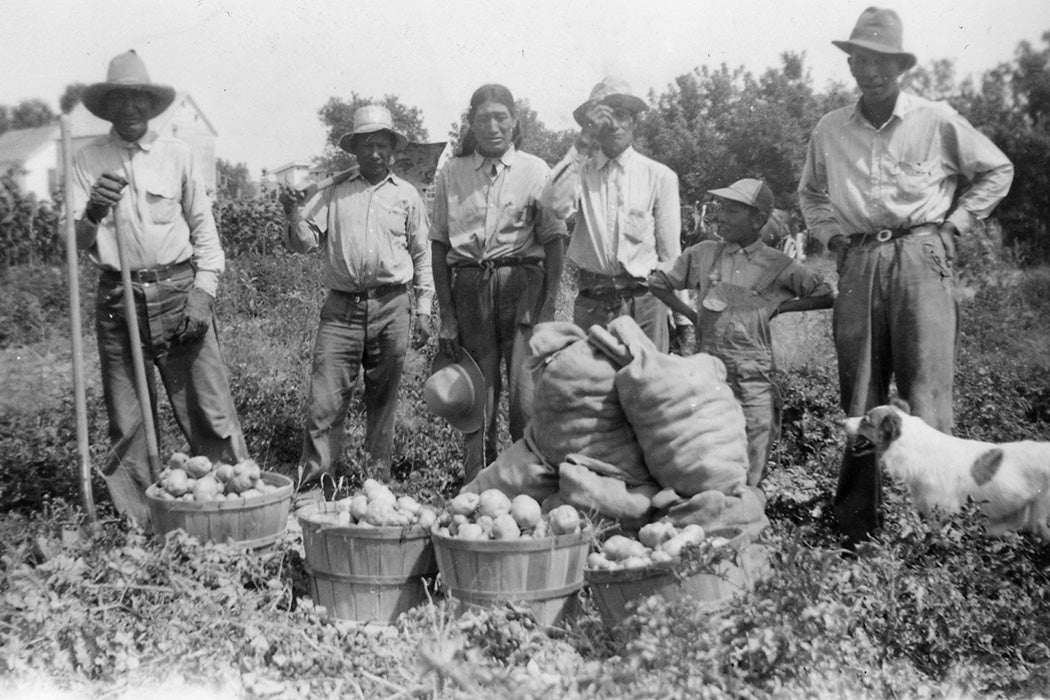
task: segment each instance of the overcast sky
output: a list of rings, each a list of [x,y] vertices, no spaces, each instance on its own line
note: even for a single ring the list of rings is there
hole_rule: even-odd
[[[0,30],[0,105],[38,96],[58,110],[58,99],[68,82],[102,82],[112,56],[134,47],[145,61],[152,79],[190,93],[218,131],[217,155],[233,162],[246,162],[257,179],[260,169],[319,155],[325,136],[316,111],[332,96],[397,94],[405,104],[421,107],[431,140],[443,140],[478,86],[486,82],[504,82],[518,98],[526,98],[549,128],[572,127],[571,112],[605,73],[623,75],[643,98],[651,87],[661,92],[674,78],[700,65],[743,66],[756,73],[777,65],[783,51],[805,52],[807,65],[818,89],[833,80],[852,84],[843,54],[829,41],[846,38],[868,0],[520,0],[516,2],[471,0],[41,0],[6,0]],[[914,0],[890,4],[903,17],[905,48],[917,54],[921,65],[936,58],[955,58],[959,77],[979,73],[1011,58],[1021,39],[1043,47],[1041,35],[1050,29],[1050,0]]]

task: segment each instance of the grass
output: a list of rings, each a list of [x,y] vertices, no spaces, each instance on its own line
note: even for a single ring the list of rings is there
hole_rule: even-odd
[[[405,616],[393,630],[376,632],[326,620],[308,602],[301,546],[294,533],[270,550],[246,554],[181,539],[158,543],[111,521],[96,538],[77,534],[73,417],[68,382],[69,342],[61,294],[39,295],[40,307],[15,308],[48,279],[62,287],[57,270],[7,270],[0,317],[23,319],[0,342],[4,370],[0,378],[0,647],[0,694],[27,697],[31,687],[46,695],[197,694],[206,697],[762,697],[1036,697],[1050,694],[1050,549],[1025,537],[986,538],[971,511],[932,530],[918,520],[897,484],[887,488],[887,531],[882,540],[848,557],[839,549],[830,510],[842,440],[829,311],[787,315],[772,322],[785,408],[784,432],[767,486],[771,526],[764,539],[776,565],[772,577],[716,617],[689,603],[647,602],[628,622],[624,636],[612,638],[587,596],[582,617],[561,630],[540,631],[512,608],[462,614],[440,597]],[[249,448],[265,468],[290,474],[299,452],[304,382],[323,292],[316,258],[282,255],[231,260],[217,310],[224,353]],[[1050,310],[1050,269],[1016,270],[996,256],[965,259],[966,298],[958,366],[958,433],[993,440],[1046,437],[1050,416],[1046,318]],[[398,413],[394,473],[398,488],[427,500],[456,493],[461,479],[459,436],[429,415],[420,394],[433,349],[409,353]],[[90,331],[85,331],[92,456],[98,464],[107,437]],[[362,414],[355,402],[340,472],[353,485],[370,475],[360,456]],[[162,453],[181,448],[181,439],[163,405]],[[91,329],[91,272],[83,273],[85,329]],[[102,483],[95,484],[104,517],[111,517]],[[567,289],[557,313],[567,319],[571,294]],[[809,261],[832,275],[830,262],[814,255]]]

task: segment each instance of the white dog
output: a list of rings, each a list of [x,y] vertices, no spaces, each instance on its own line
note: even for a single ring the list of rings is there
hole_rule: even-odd
[[[1047,518],[1050,513],[1050,442],[1024,441],[997,444],[959,438],[940,432],[906,411],[906,404],[881,406],[871,409],[865,416],[846,419],[845,426],[856,451],[873,446],[889,474],[905,483],[921,515],[928,519],[936,508],[948,513],[958,512],[969,497],[976,501],[990,521],[988,532],[998,536],[1007,531],[1026,529],[1046,540],[1050,540]]]

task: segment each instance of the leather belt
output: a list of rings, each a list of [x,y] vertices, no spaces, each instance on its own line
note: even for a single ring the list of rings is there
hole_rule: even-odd
[[[133,283],[154,283],[166,280],[176,275],[193,269],[192,263],[188,260],[182,262],[153,268],[131,271],[130,276]],[[101,271],[101,279],[108,283],[119,284],[122,278],[120,271],[106,268]]]
[[[358,302],[370,299],[374,299],[386,296],[403,293],[407,291],[407,285],[403,283],[399,284],[393,284],[379,285],[366,290],[355,292],[349,292],[341,290],[331,290],[335,293],[352,299]]]
[[[452,264],[453,269],[479,269],[490,270],[501,267],[529,265],[539,265],[545,262],[543,258],[524,256],[503,256],[503,257],[481,260],[476,260],[457,262]]]
[[[850,234],[849,241],[851,246],[861,245],[868,243],[886,243],[910,235],[922,235],[934,232],[938,229],[938,224],[932,223],[927,223],[910,227],[896,228],[886,228],[876,231]]]
[[[640,280],[626,275],[618,276],[607,276],[580,269],[579,277],[578,292],[582,297],[603,300],[613,300],[626,299],[646,294],[649,290],[647,285]]]

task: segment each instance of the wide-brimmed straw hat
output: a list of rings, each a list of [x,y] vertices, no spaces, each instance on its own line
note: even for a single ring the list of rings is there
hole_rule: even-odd
[[[175,90],[170,86],[152,83],[149,78],[144,63],[133,49],[112,59],[109,65],[106,81],[89,85],[82,93],[81,100],[85,107],[94,115],[106,121],[110,120],[107,109],[106,96],[115,89],[132,90],[150,95],[152,99],[152,108],[148,115],[151,120],[165,111],[175,99]]]
[[[486,417],[487,394],[484,377],[476,362],[466,350],[461,350],[461,358],[458,362],[454,361],[443,352],[439,352],[434,358],[431,374],[424,386],[423,392],[425,400],[431,412],[448,421],[453,428],[464,433],[471,433],[480,429]]]
[[[629,85],[625,80],[615,77],[608,76],[594,86],[588,99],[574,110],[573,115],[575,120],[582,126],[586,126],[586,115],[591,106],[597,103],[603,103],[615,108],[624,108],[636,114],[650,109],[644,100],[633,94]]]
[[[395,137],[395,151],[401,151],[408,145],[408,138],[394,126],[392,114],[387,108],[381,105],[368,105],[355,110],[353,122],[354,126],[353,131],[343,135],[339,141],[339,148],[351,153],[354,137],[365,135],[381,131],[387,131]]]
[[[870,7],[862,12],[848,40],[831,42],[836,46],[849,54],[856,48],[862,48],[878,53],[896,56],[902,58],[902,70],[908,70],[918,62],[914,54],[904,51],[902,38],[903,32],[902,22],[894,10]]]

